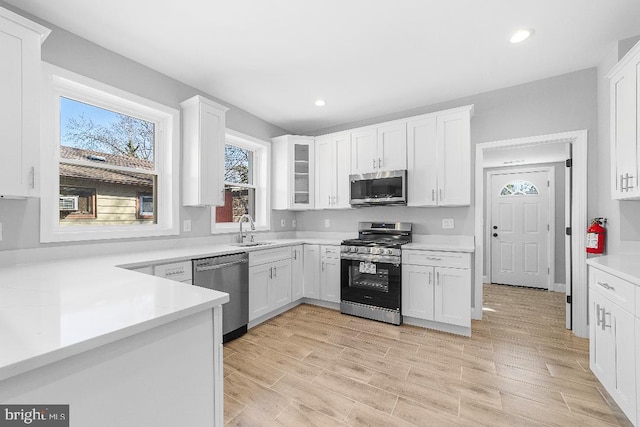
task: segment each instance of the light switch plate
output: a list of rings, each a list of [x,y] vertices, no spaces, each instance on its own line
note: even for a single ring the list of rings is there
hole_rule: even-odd
[[[324,222],[324,224],[325,228],[329,228],[330,226],[330,221],[329,219],[325,219]]]
[[[443,219],[442,222],[442,228],[445,229],[453,229],[454,227],[454,219]]]
[[[190,232],[191,230],[191,220],[184,220],[183,223],[183,231],[186,232]]]
[[[281,227],[285,227],[285,220],[283,217],[280,222]]]

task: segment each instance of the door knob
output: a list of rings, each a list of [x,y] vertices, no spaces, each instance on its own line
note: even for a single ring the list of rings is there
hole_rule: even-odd
[[[497,233],[493,233],[493,237],[498,237],[498,234]]]
[[[493,228],[495,231],[498,227],[494,225]]]

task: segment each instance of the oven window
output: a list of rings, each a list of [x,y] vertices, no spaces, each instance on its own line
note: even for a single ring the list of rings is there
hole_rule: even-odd
[[[359,262],[353,262],[350,267],[349,278],[349,287],[371,290],[388,293],[389,291],[389,269],[379,268],[380,264],[378,264],[361,261]]]

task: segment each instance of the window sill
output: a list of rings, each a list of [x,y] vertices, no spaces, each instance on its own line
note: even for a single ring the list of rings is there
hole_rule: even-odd
[[[151,237],[179,235],[179,229],[176,227],[167,228],[158,226],[134,227],[101,226],[97,230],[95,226],[86,227],[80,226],[67,226],[63,227],[57,227],[51,231],[42,233],[41,242],[45,243],[68,242],[74,242],[98,240],[124,239],[127,238],[144,238]]]

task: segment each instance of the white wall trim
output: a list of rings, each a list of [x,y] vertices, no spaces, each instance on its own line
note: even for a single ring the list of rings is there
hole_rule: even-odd
[[[588,337],[587,310],[587,276],[585,243],[586,235],[580,230],[586,230],[587,222],[587,146],[588,134],[587,130],[576,131],[482,143],[476,144],[475,185],[475,258],[474,297],[473,319],[482,319],[482,303],[483,299],[482,281],[484,258],[484,187],[483,183],[484,163],[484,150],[501,148],[558,143],[571,143],[573,150],[572,211],[571,217],[572,221],[571,227],[575,231],[572,236],[572,261],[571,265],[573,284],[567,284],[572,295],[573,333],[581,337]]]

